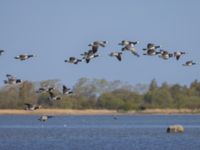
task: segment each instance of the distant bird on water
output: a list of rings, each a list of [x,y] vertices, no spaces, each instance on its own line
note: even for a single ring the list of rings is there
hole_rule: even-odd
[[[37,120],[45,122],[46,121],[49,119],[54,117],[55,116],[44,115],[42,116]]]
[[[35,55],[31,54],[21,54],[13,58],[21,60],[22,61],[26,60],[32,57],[35,57]]]

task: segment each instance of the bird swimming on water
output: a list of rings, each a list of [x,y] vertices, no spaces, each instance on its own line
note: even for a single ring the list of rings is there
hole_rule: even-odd
[[[55,116],[44,115],[42,116],[37,120],[45,122],[46,121],[50,118],[53,118]]]

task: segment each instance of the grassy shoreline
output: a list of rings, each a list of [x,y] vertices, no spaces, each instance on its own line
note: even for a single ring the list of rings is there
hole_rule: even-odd
[[[33,111],[20,110],[14,109],[0,109],[0,115],[42,115],[46,114],[51,115],[124,115],[129,115],[148,114],[167,114],[165,115],[172,114],[200,114],[200,109],[194,109],[196,110],[188,109],[147,109],[143,111],[121,111],[113,110],[99,109],[101,110],[93,109],[80,110],[68,109],[41,109]]]

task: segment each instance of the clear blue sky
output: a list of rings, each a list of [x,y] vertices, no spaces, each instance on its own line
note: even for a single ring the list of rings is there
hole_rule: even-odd
[[[160,83],[165,81],[172,83],[188,84],[195,79],[199,79],[200,75],[200,65],[189,67],[181,67],[184,62],[191,59],[199,63],[200,57],[200,51],[199,47],[200,39],[200,8],[200,0],[150,0],[125,0],[121,1],[111,0],[103,0],[99,1],[91,0],[28,0],[18,0],[14,1],[10,0],[0,0],[0,49],[5,49],[6,52],[0,57],[0,86],[2,86],[6,74],[13,74],[24,80],[39,81],[49,79],[59,79],[65,84],[71,86],[81,77],[96,78],[104,78],[108,80],[121,80],[132,84],[139,83],[149,83],[154,77]],[[139,40],[140,42],[137,46],[140,56],[143,53],[141,49],[145,47],[148,42],[156,43],[161,45],[163,49],[166,49],[172,52],[178,50],[186,51],[188,54],[184,56],[178,61],[174,59],[167,60],[163,60],[157,57],[152,57],[144,56],[137,58],[128,52],[123,55],[123,61],[119,62],[114,58],[107,56],[112,51],[118,51],[122,48],[118,44],[122,39],[133,40]],[[82,63],[75,65],[64,63],[65,59],[71,56],[79,57],[82,52],[89,50],[88,44],[95,40],[107,40],[109,43],[106,48],[101,48],[99,52],[101,56],[88,64]],[[36,57],[24,62],[16,60],[13,57],[21,53],[28,53],[38,55]]]

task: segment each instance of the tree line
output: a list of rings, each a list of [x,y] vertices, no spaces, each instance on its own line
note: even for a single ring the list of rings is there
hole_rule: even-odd
[[[128,111],[129,110],[143,110],[149,108],[174,108],[179,109],[181,108],[198,109],[200,108],[200,82],[197,80],[194,81],[188,86],[177,84],[170,85],[166,82],[162,83],[159,87],[155,79],[152,80],[149,85],[143,84],[131,85],[118,80],[112,81],[108,81],[104,79],[96,79],[80,78],[75,84],[72,89],[73,90],[73,94],[69,96],[67,95],[62,95],[61,90],[62,85],[59,80],[49,80],[38,82],[39,83],[34,82],[26,81],[18,85],[7,86],[3,86],[0,90],[0,109],[24,109],[24,103],[39,104],[43,106],[43,108],[51,108],[74,109],[111,109]],[[56,87],[56,93],[62,96],[62,100],[54,101],[53,102],[48,99],[49,96],[48,93],[38,93],[34,92],[40,87]]]

